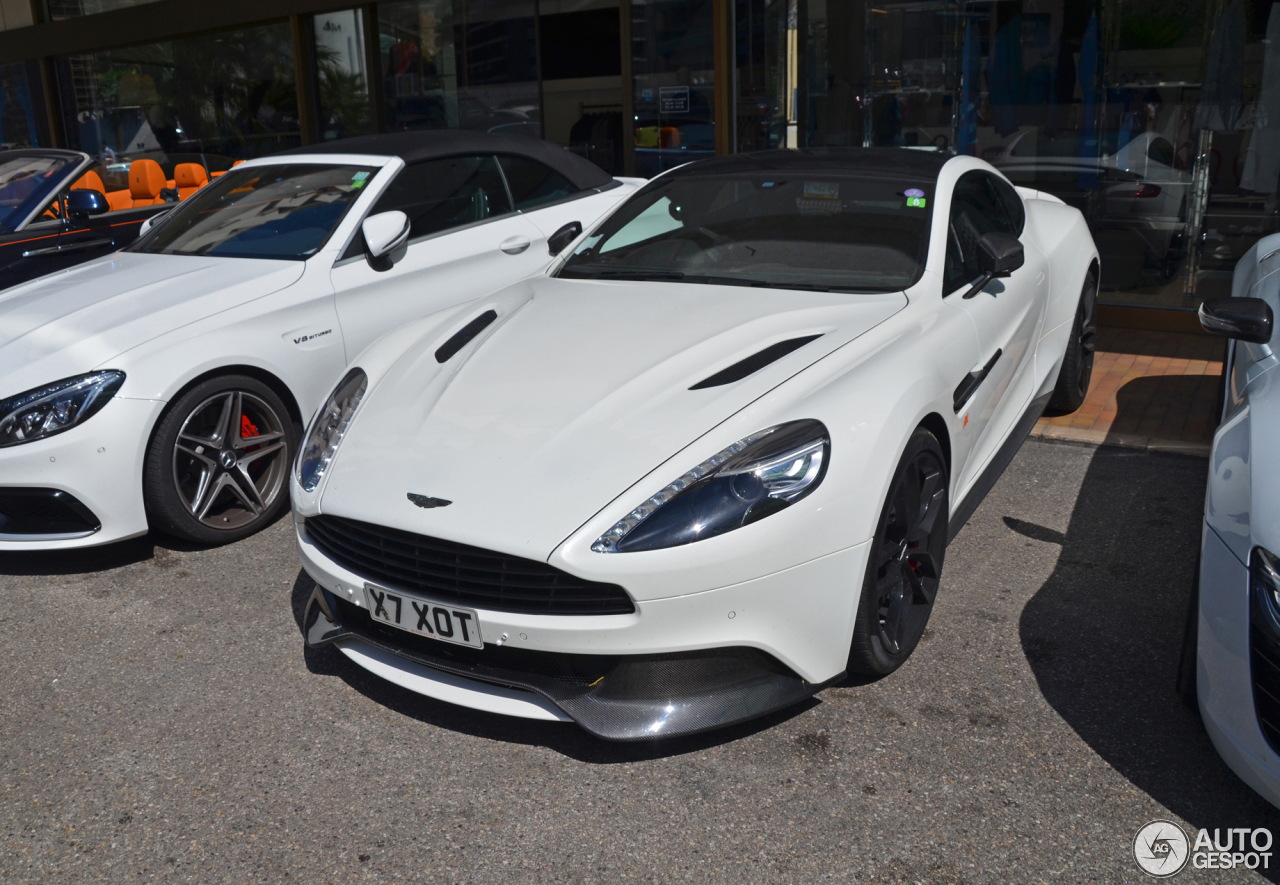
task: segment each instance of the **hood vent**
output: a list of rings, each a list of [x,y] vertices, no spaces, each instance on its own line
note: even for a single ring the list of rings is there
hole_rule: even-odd
[[[491,309],[477,316],[452,336],[437,349],[435,356],[438,363],[445,363],[497,318],[496,312]]]
[[[691,390],[698,390],[730,384],[743,379],[796,350],[822,335],[818,334],[791,339],[776,343],[712,375],[689,388]]]

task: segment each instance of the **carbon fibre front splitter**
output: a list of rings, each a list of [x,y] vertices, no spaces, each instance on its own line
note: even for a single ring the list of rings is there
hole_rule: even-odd
[[[737,724],[795,704],[843,677],[843,673],[821,686],[806,682],[772,657],[754,648],[736,647],[654,655],[602,656],[538,652],[488,644],[482,650],[449,645],[375,623],[364,609],[345,603],[317,586],[309,601],[303,623],[306,644],[315,648],[353,637],[421,665],[484,683],[533,692],[547,699],[590,734],[609,741],[635,741],[693,734]]]

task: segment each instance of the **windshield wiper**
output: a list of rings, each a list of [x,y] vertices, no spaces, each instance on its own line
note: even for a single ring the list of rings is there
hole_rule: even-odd
[[[611,277],[632,280],[683,280],[686,276],[683,272],[675,271],[653,270],[638,268],[610,268],[581,267],[577,268],[566,268],[561,274],[565,276],[602,277]]]

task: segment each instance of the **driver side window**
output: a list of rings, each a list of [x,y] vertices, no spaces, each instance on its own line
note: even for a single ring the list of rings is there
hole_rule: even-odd
[[[980,275],[977,259],[977,244],[983,235],[995,232],[1006,233],[1016,237],[1020,234],[1020,227],[1010,215],[1008,206],[997,181],[988,173],[976,171],[964,174],[956,184],[952,197],[944,271],[943,295],[947,295],[968,284]]]
[[[412,239],[512,212],[506,188],[496,162],[492,156],[471,156],[440,159],[412,164],[403,169],[380,197],[372,212],[374,214],[391,210],[402,210],[409,216]]]

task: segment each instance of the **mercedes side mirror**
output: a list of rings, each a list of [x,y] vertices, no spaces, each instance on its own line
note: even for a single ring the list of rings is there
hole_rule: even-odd
[[[96,190],[77,188],[69,192],[67,199],[67,216],[74,219],[85,219],[90,216],[103,214],[109,211],[110,207],[105,195]]]
[[[410,232],[410,220],[404,211],[392,210],[370,216],[363,221],[361,228],[364,237],[367,257],[370,265],[375,271],[387,271],[405,254]]]
[[[556,256],[578,237],[583,231],[582,224],[578,221],[572,221],[562,226],[548,238],[548,248],[550,256]]]
[[[1022,267],[1025,262],[1023,246],[1017,238],[1004,233],[992,232],[982,236],[977,245],[977,260],[982,276],[962,298],[968,299],[973,297],[995,278],[1008,276],[1014,271]]]
[[[1265,300],[1254,298],[1228,298],[1219,301],[1202,303],[1198,313],[1201,326],[1208,332],[1241,341],[1258,344],[1270,344],[1274,325],[1272,309]]]

